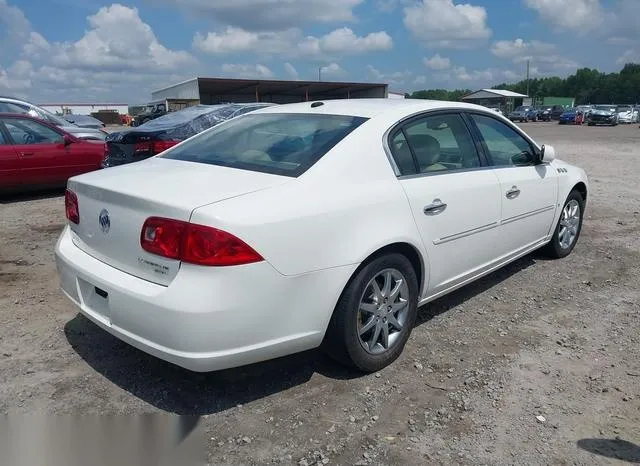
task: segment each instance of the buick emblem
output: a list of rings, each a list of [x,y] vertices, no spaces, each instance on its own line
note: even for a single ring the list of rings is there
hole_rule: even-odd
[[[103,233],[108,233],[110,228],[110,219],[108,211],[104,209],[100,212],[98,220],[101,227]]]

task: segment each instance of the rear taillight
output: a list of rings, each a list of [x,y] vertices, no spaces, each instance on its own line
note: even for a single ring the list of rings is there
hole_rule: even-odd
[[[229,233],[215,228],[176,220],[157,217],[151,217],[145,221],[141,233],[141,246],[147,252],[165,257],[199,265],[212,266],[227,266],[247,264],[264,260],[258,253],[240,239]]]
[[[134,149],[135,153],[143,152],[147,152],[152,155],[156,155],[174,146],[180,142],[175,140],[153,140],[151,141],[137,142]]]
[[[153,152],[154,154],[158,154],[174,146],[180,142],[181,141],[169,140],[159,140],[153,142]]]
[[[71,222],[78,224],[80,223],[79,209],[77,195],[71,190],[67,189],[65,192],[65,206],[66,218]]]

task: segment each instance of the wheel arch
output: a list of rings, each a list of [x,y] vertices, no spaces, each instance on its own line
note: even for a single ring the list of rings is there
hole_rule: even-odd
[[[397,253],[405,256],[412,265],[417,277],[419,289],[418,300],[421,297],[425,286],[426,266],[424,257],[417,247],[410,243],[405,241],[397,241],[383,246],[368,254],[352,274],[345,285],[345,290],[354,278],[360,271],[363,268],[372,261],[381,256],[386,254]]]
[[[588,192],[586,184],[582,181],[580,181],[575,184],[571,190],[572,191],[578,191],[581,195],[584,201],[586,202]]]
[[[325,327],[325,332],[323,336],[323,343],[327,338],[327,331],[331,328],[331,323],[335,317],[335,308],[353,281],[364,267],[377,258],[387,254],[397,253],[406,257],[411,264],[417,276],[419,289],[418,298],[419,302],[427,285],[424,275],[428,273],[426,267],[428,258],[425,257],[422,251],[420,251],[419,247],[407,241],[398,240],[394,242],[381,246],[369,253],[359,264],[349,277],[338,295]]]

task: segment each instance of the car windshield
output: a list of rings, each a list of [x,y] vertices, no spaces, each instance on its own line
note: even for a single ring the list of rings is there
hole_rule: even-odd
[[[526,111],[529,110],[529,107],[522,106],[518,106],[514,111],[518,112],[522,111]]]
[[[39,113],[41,113],[49,122],[58,126],[75,126],[74,124],[66,120],[61,117],[50,112],[40,107],[35,107]]]
[[[598,110],[609,111],[614,111],[615,109],[615,107],[604,105],[598,105],[594,108]]]
[[[618,112],[628,112],[632,110],[631,106],[620,106],[616,108],[617,113]]]
[[[99,120],[89,115],[84,115],[70,114],[65,116],[65,120],[69,122],[76,123],[76,122],[88,124],[99,124],[103,123]]]
[[[209,164],[295,177],[299,176],[307,170],[332,148],[367,119],[360,117],[333,115],[289,114],[273,113],[263,114],[246,114],[195,136],[158,157],[163,158]]]

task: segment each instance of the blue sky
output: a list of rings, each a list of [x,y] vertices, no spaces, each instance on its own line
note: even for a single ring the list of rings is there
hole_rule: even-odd
[[[426,88],[477,88],[523,79],[527,60],[531,60],[531,76],[565,76],[586,65],[605,71],[618,71],[625,62],[640,61],[640,0],[139,0],[116,3],[93,0],[0,0],[0,94],[17,95],[38,103],[59,102],[145,102],[152,90],[195,76],[212,76],[289,79],[317,79],[319,66],[324,80],[387,82],[393,90],[408,92]]]

